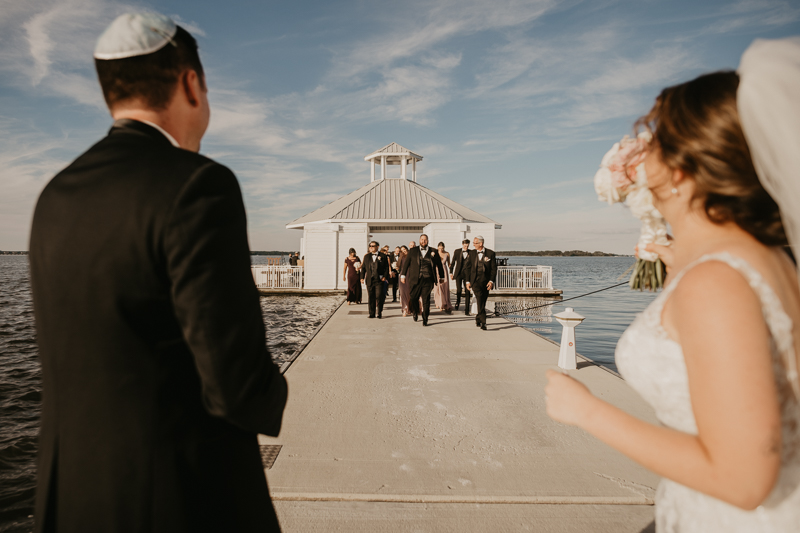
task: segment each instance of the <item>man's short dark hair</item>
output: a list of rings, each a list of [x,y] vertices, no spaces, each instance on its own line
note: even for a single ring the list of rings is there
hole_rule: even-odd
[[[422,234],[421,233],[420,238],[424,236],[424,238],[425,236],[427,240],[428,239],[428,235],[426,234]]]
[[[178,26],[172,41],[154,53],[145,55],[113,60],[94,60],[100,84],[107,104],[110,109],[119,103],[132,99],[141,99],[149,108],[157,110],[165,109],[171,100],[181,76],[187,70],[194,70],[200,79],[201,87],[205,89],[205,82],[203,68],[199,58],[197,42],[186,30]]]
[[[470,244],[470,240],[468,239],[464,239],[463,241],[462,239],[462,244],[466,244],[468,245]]]

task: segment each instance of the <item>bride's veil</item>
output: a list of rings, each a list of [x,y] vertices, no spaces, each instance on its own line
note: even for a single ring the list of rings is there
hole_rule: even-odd
[[[743,54],[738,72],[740,79],[737,97],[737,103],[740,119],[756,170],[760,180],[767,191],[778,203],[786,232],[796,258],[800,259],[800,147],[800,36],[781,40],[755,40]]]
[[[800,36],[778,40],[755,40],[743,55],[738,72],[740,80],[737,96],[737,105],[742,126],[758,176],[763,186],[779,206],[782,220],[794,255],[798,260],[798,276],[800,280],[800,192]],[[798,394],[798,381],[795,357],[790,357],[791,361],[787,361],[789,376],[796,394]]]

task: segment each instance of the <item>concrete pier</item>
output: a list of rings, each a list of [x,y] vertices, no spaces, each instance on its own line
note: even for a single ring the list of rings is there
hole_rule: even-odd
[[[330,531],[369,532],[419,531],[432,532],[466,531],[649,532],[654,513],[652,501],[658,478],[580,430],[555,423],[547,417],[544,402],[545,370],[556,367],[559,346],[503,319],[490,317],[487,331],[482,331],[462,312],[431,314],[430,327],[401,316],[398,304],[387,304],[382,320],[368,318],[366,304],[341,306],[286,372],[290,394],[279,438],[260,437],[261,444],[282,446],[267,477],[282,526],[286,532]],[[573,374],[599,396],[641,418],[655,422],[653,412],[618,376],[586,361]]]

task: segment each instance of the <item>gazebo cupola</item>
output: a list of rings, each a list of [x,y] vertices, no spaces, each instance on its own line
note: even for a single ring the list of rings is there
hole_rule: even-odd
[[[407,169],[409,162],[411,165],[411,181],[416,182],[417,178],[416,163],[424,158],[420,155],[415,153],[396,143],[393,142],[388,145],[368,155],[363,159],[371,163],[371,182],[376,181],[376,165],[380,165],[380,180],[387,179],[387,174],[386,169],[387,165],[401,165],[401,179],[407,179]]]

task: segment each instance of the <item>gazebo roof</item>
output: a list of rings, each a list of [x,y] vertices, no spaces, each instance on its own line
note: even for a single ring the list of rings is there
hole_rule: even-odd
[[[308,223],[337,221],[344,222],[399,223],[462,222],[491,223],[499,226],[496,222],[415,182],[402,179],[385,179],[372,182],[286,225],[287,229],[299,229]],[[399,145],[393,143],[385,148]]]
[[[387,156],[388,163],[392,165],[395,161],[399,161],[402,156],[405,156],[409,159],[415,159],[420,162],[423,158],[422,156],[394,142],[392,142],[384,147],[373,152],[364,158],[367,161],[382,156]]]

